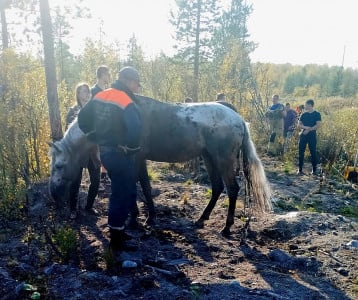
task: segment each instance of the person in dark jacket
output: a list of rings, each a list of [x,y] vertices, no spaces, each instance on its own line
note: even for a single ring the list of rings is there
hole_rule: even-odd
[[[88,171],[90,178],[90,185],[88,190],[87,201],[85,209],[86,213],[92,215],[96,215],[97,211],[93,207],[95,199],[98,193],[100,181],[100,161],[98,155],[98,149],[96,149],[90,156],[87,166]],[[76,87],[76,105],[70,108],[66,116],[66,130],[73,121],[74,121],[82,107],[90,100],[91,96],[89,85],[85,83],[79,83]],[[80,184],[81,184],[83,169],[81,168],[78,172],[77,179],[71,184],[70,189],[70,218],[74,220],[77,216],[77,207]]]
[[[110,249],[115,252],[125,249],[125,241],[130,238],[125,232],[125,222],[131,209],[135,206],[136,196],[136,181],[134,155],[140,150],[140,141],[142,129],[142,121],[137,107],[135,103],[136,99],[134,93],[138,91],[141,86],[140,84],[138,71],[132,67],[124,67],[119,72],[118,80],[113,83],[112,87],[96,94],[94,98],[81,110],[78,116],[78,121],[80,129],[87,134],[87,137],[99,145],[100,152],[100,156],[102,163],[107,170],[111,183],[111,193],[109,201],[108,224],[110,231]]]
[[[272,104],[269,108],[265,115],[268,119],[270,128],[270,134],[268,148],[268,154],[275,156],[280,155],[283,150],[283,135],[284,119],[286,115],[286,112],[284,108],[284,105],[280,103],[279,95],[276,94],[272,96]]]
[[[305,111],[300,117],[298,124],[298,128],[303,130],[300,134],[299,143],[299,168],[297,172],[298,175],[304,175],[303,171],[304,155],[305,150],[308,143],[309,150],[311,155],[312,171],[311,173],[314,175],[318,175],[317,166],[318,162],[316,150],[317,140],[317,135],[316,130],[320,127],[321,123],[321,114],[314,109],[314,102],[311,98],[305,102]]]
[[[110,78],[111,78],[109,69],[106,65],[102,65],[98,67],[96,71],[96,76],[97,80],[95,84],[91,87],[91,92],[92,98],[99,92],[100,92],[107,88],[110,83]]]
[[[91,95],[92,95],[91,99],[98,93],[102,91],[108,87],[110,83],[111,77],[109,67],[105,65],[100,65],[96,70],[96,76],[97,80],[95,84],[91,87]],[[101,176],[101,181],[104,183],[108,181],[107,172],[105,168],[101,165],[101,173],[100,178]],[[101,188],[106,189],[102,185]]]
[[[291,139],[293,135],[294,130],[296,126],[297,120],[297,114],[295,110],[291,109],[291,107],[290,103],[286,103],[285,108],[286,112],[286,116],[284,118],[284,128],[283,135],[285,140],[284,145],[284,153],[287,153],[289,144]]]

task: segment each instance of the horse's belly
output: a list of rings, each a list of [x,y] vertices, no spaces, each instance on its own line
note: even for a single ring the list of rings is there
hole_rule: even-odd
[[[169,154],[165,154],[161,153],[161,154],[156,153],[154,154],[153,154],[146,156],[146,159],[153,161],[162,162],[174,163],[177,162],[185,162],[190,160],[194,158],[199,156],[201,154],[195,154],[189,155],[186,153],[176,153],[174,156],[173,153]]]
[[[179,147],[156,147],[152,149],[145,155],[146,159],[153,160],[151,161],[166,162],[174,163],[177,162],[184,162],[192,159],[201,155],[202,149],[200,148],[191,149],[183,145]]]

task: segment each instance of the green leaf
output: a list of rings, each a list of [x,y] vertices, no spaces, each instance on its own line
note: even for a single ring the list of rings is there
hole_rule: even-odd
[[[31,295],[31,299],[36,300],[40,299],[41,295],[39,292],[35,292]]]
[[[26,284],[26,282],[23,286],[23,290],[30,291],[36,291],[37,289],[36,287],[30,284]]]

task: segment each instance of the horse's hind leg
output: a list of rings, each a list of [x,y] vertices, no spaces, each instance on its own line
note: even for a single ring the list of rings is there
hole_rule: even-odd
[[[204,226],[204,221],[209,219],[209,217],[218,199],[224,188],[224,186],[221,177],[218,172],[210,156],[209,155],[204,153],[203,155],[208,174],[211,182],[212,188],[212,193],[211,198],[209,202],[198,221],[196,223],[197,226],[201,228]]]
[[[231,226],[234,224],[234,217],[236,205],[237,197],[239,191],[239,187],[236,181],[235,177],[234,170],[229,167],[226,171],[228,175],[223,176],[223,179],[225,183],[229,200],[229,204],[227,218],[225,226],[221,232],[223,236],[228,236],[231,234],[230,231]]]

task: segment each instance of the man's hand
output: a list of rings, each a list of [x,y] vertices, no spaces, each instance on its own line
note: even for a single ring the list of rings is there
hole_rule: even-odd
[[[312,127],[304,126],[304,131],[302,133],[303,135],[307,135],[309,132],[313,130]]]
[[[119,145],[118,147],[127,155],[131,155],[136,153],[140,151],[141,149],[141,147],[131,148],[127,146],[125,146]]]

